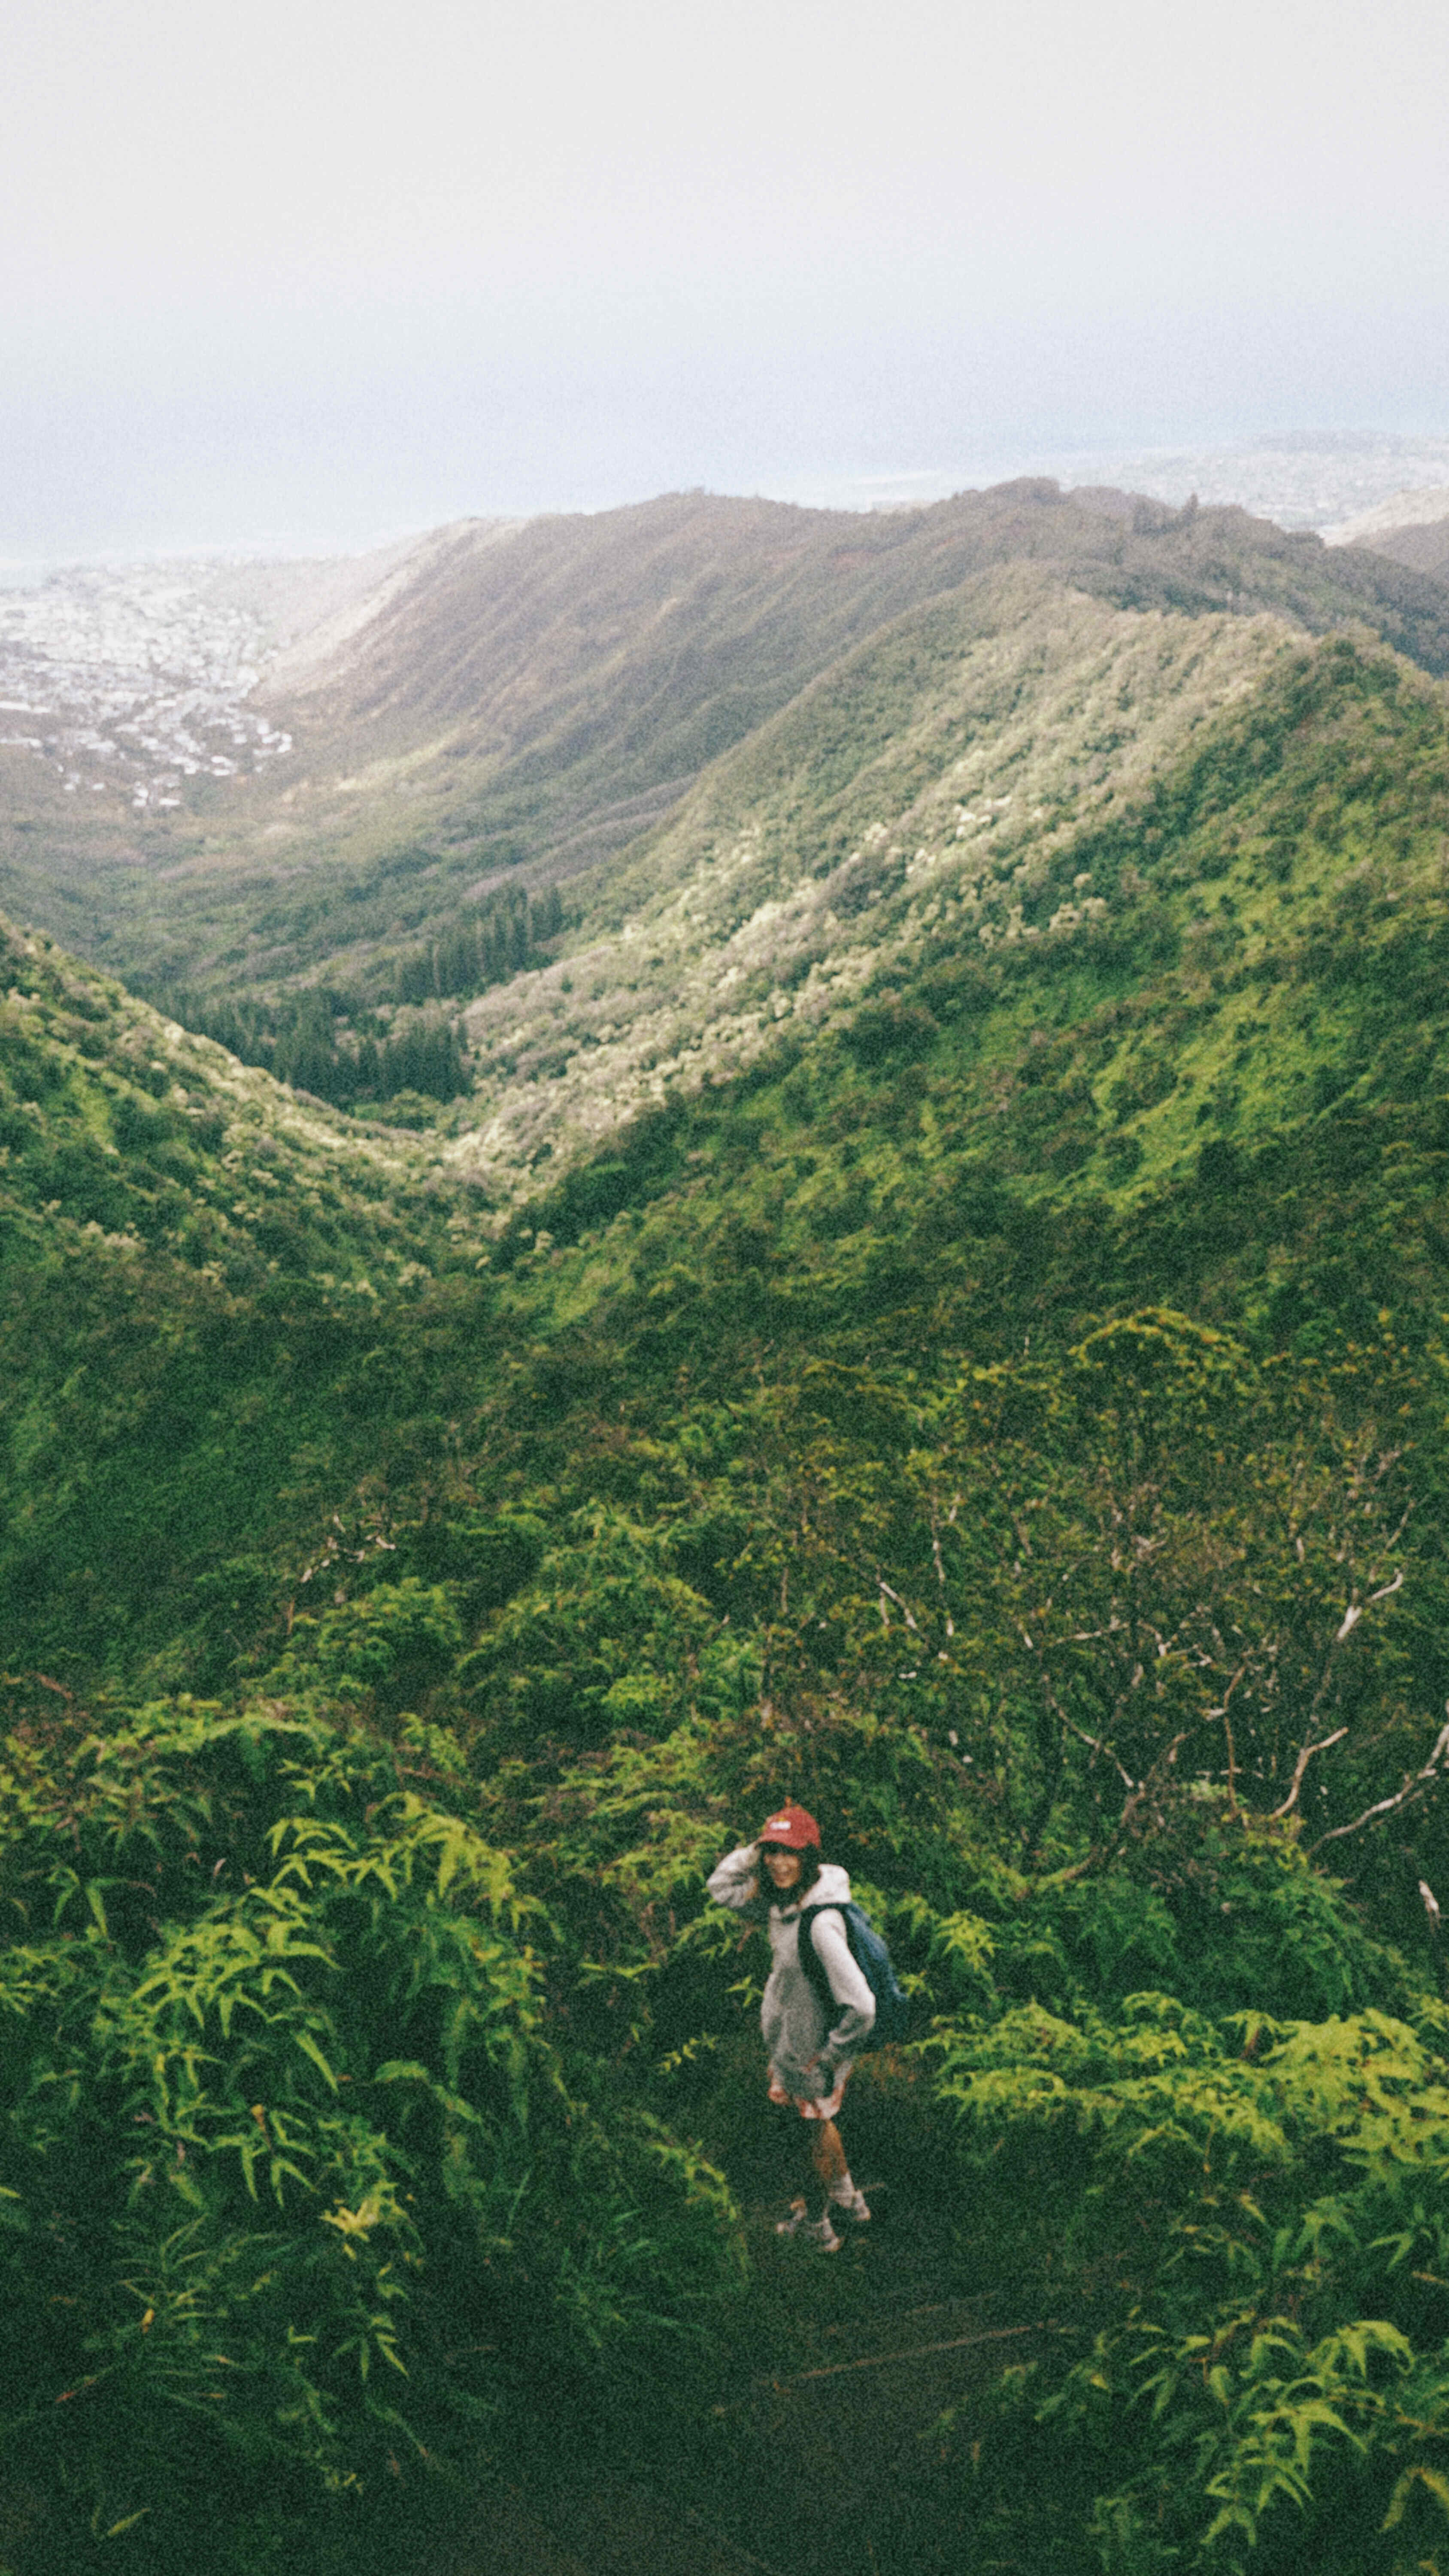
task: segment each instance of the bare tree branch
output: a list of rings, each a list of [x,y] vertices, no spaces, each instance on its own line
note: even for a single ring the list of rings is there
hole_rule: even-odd
[[[1111,1748],[1099,1739],[1094,1737],[1062,1711],[1053,1697],[1050,1703],[1062,1724],[1083,1743],[1090,1747],[1100,1758],[1111,1763],[1128,1791],[1133,1793],[1139,1785]]]
[[[1269,1813],[1269,1821],[1280,1820],[1290,1812],[1296,1804],[1308,1763],[1314,1755],[1329,1748],[1348,1734],[1349,1728],[1345,1725],[1314,1743],[1306,1743],[1299,1751],[1288,1794],[1278,1807]]]
[[[1399,1792],[1372,1805],[1351,1822],[1330,1830],[1309,1847],[1312,1854],[1331,1841],[1351,1835],[1408,1807],[1437,1785],[1443,1776],[1441,1766],[1449,1749],[1449,1722],[1442,1729],[1428,1758],[1418,1772],[1406,1774]]]
[[[1124,1804],[1113,1849],[1112,1857],[1121,1849],[1136,1821],[1138,1810],[1156,1787],[1160,1787],[1166,1773],[1175,1767],[1177,1755],[1190,1730],[1183,1730],[1174,1737],[1142,1780],[1136,1784]]]
[[[894,1602],[901,1611],[907,1627],[914,1635],[920,1633],[916,1622],[909,1608],[900,1595],[882,1577],[876,1576],[880,1593]]]

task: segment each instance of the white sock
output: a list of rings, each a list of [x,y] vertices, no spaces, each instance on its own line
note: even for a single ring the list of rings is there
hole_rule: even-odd
[[[832,2204],[846,2210],[859,2219],[867,2219],[871,2213],[862,2193],[847,2171],[837,2184],[831,2186],[827,2208]]]

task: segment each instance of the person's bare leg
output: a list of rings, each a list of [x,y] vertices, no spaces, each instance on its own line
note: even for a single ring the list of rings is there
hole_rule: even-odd
[[[860,2223],[870,2219],[870,2210],[850,2174],[843,2144],[834,2121],[823,2121],[815,2129],[811,2142],[812,2161],[816,2175],[825,2193],[825,2220],[829,2221],[832,2210],[843,2211],[853,2222]]]
[[[835,2121],[826,2120],[814,2125],[811,2141],[811,2153],[815,2174],[828,2195],[847,2178],[848,2170],[847,2159]]]
[[[823,2214],[817,2222],[809,2222],[807,2201],[802,2195],[792,2203],[790,2217],[776,2225],[779,2234],[795,2236],[802,2233],[829,2251],[839,2251],[841,2241],[832,2222],[832,2209],[843,2209],[847,2217],[857,2222],[869,2218],[870,2211],[851,2181],[844,2147],[835,2122],[827,2120],[811,2124],[810,2157],[814,2173],[824,2196]]]

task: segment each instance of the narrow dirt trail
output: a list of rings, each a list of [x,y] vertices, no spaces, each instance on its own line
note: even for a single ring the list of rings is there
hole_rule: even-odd
[[[794,2576],[803,2535],[836,2576],[959,2576],[967,2546],[960,2443],[946,2450],[933,2431],[948,2408],[970,2407],[1008,2362],[1033,2360],[1066,2331],[1054,2316],[1026,2313],[1002,2290],[966,2286],[972,2265],[944,2212],[896,2207],[887,2189],[872,2201],[877,2215],[832,2257],[774,2232],[785,2202],[755,2204],[747,2223],[753,2278],[748,2302],[718,2357],[714,2399],[685,2425],[662,2404],[658,2423],[639,2421],[608,2475],[541,2481],[480,2499],[476,2527],[456,2534],[456,2547],[427,2559],[429,2576],[598,2576]]]

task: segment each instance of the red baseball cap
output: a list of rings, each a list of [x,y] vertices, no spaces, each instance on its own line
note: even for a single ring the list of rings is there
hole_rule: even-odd
[[[757,1838],[760,1843],[769,1843],[797,1850],[812,1846],[819,1847],[821,1842],[820,1828],[814,1817],[802,1807],[792,1804],[782,1809],[768,1820]]]

